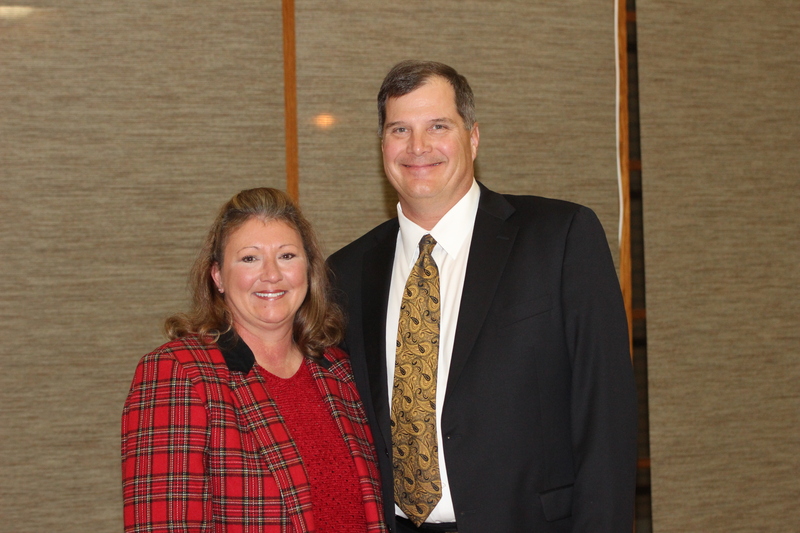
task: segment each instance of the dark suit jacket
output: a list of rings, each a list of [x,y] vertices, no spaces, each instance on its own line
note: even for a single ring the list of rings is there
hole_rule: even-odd
[[[636,452],[636,399],[624,310],[617,278],[603,229],[592,210],[572,203],[529,196],[498,195],[481,185],[481,196],[469,256],[441,421],[445,457],[459,533],[526,532],[628,532],[632,531]],[[399,222],[393,218],[331,256],[329,262],[349,318],[346,341],[358,387],[370,416],[380,460],[387,517],[393,528],[390,414],[385,353],[385,316]]]

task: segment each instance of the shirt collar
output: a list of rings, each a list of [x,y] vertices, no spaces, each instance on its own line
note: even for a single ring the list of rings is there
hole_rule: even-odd
[[[456,257],[464,245],[467,238],[471,233],[477,211],[480,198],[480,188],[474,179],[468,192],[445,214],[430,231],[426,230],[410,220],[403,214],[401,206],[397,203],[397,209],[404,259],[409,266],[415,261],[419,254],[419,243],[422,237],[429,233],[444,250],[448,256]]]

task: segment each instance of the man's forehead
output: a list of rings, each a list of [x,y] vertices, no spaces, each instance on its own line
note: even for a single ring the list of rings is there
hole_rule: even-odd
[[[423,92],[430,92],[431,89],[442,91],[451,97],[452,102],[455,103],[455,89],[446,78],[435,75],[424,79],[416,88],[405,94],[394,98],[394,99],[401,98],[405,96],[409,96]]]
[[[446,118],[446,116],[457,112],[455,93],[451,85],[445,80],[440,78],[442,83],[425,83],[407,94],[387,99],[386,107],[387,115],[401,110],[415,114],[422,113],[432,113],[431,119],[438,118]]]

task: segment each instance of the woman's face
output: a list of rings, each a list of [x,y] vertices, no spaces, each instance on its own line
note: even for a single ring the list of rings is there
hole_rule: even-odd
[[[217,287],[221,291],[232,314],[236,330],[243,328],[265,340],[291,334],[294,317],[304,300],[308,290],[308,262],[300,234],[285,222],[276,220],[265,221],[252,217],[230,235],[223,251],[223,263],[212,266],[212,275]]]

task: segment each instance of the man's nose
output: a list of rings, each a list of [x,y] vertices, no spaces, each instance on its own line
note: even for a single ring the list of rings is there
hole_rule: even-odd
[[[425,132],[420,133],[412,133],[410,138],[409,147],[410,151],[416,155],[419,155],[427,152],[430,148],[429,138]]]

